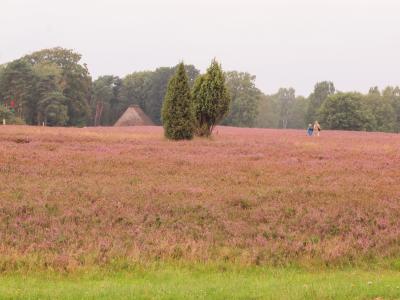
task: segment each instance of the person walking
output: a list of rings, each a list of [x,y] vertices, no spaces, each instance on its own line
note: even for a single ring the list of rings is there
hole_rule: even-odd
[[[311,123],[308,125],[307,132],[307,134],[308,136],[312,136],[313,134],[314,128]]]
[[[315,121],[313,129],[314,134],[318,136],[319,138],[321,129],[319,122],[318,124],[318,121]]]

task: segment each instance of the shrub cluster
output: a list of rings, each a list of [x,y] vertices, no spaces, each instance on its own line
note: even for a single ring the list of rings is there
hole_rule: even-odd
[[[205,75],[198,76],[191,92],[190,90],[184,64],[179,64],[176,73],[169,83],[162,110],[162,119],[164,128],[165,136],[170,139],[178,140],[185,139],[191,139],[194,134],[201,136],[210,136],[214,128],[223,118],[228,112],[231,99],[225,84],[225,77],[221,67],[214,58]]]

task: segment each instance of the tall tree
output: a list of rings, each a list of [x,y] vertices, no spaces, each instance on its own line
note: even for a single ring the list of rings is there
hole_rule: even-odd
[[[55,65],[61,69],[61,78],[60,87],[63,95],[67,98],[68,116],[68,125],[75,126],[82,126],[90,122],[90,113],[89,102],[91,95],[91,88],[92,81],[86,64],[81,64],[81,60],[82,56],[74,51],[57,47],[55,48],[38,51],[24,57],[23,59],[28,62],[33,66],[40,64],[44,65],[49,64]]]
[[[210,136],[215,126],[225,117],[228,112],[231,100],[225,84],[225,77],[221,67],[216,60],[213,60],[210,67],[208,68],[207,73],[196,80],[192,91],[194,108],[196,123],[196,133],[200,136]]]
[[[31,125],[36,114],[35,108],[36,109],[34,93],[36,80],[35,75],[30,64],[24,60],[19,59],[7,64],[2,73],[0,84],[1,98],[2,104],[10,108],[14,111],[16,116],[27,121]]]
[[[282,88],[278,90],[277,98],[279,110],[279,127],[282,128],[286,129],[288,126],[288,124],[290,116],[291,109],[296,97],[295,94],[295,90],[292,88]]]
[[[400,132],[400,89],[398,86],[394,87],[386,87],[383,91],[383,96],[384,100],[390,103],[393,109],[394,113],[394,131],[398,133]]]
[[[31,104],[35,106],[34,110],[36,111],[35,117],[32,121],[32,124],[41,124],[46,122],[45,118],[46,114],[44,107],[40,104],[44,99],[48,98],[50,94],[55,93],[61,93],[62,89],[61,84],[62,80],[61,71],[59,67],[53,64],[38,64],[33,66],[33,69],[36,76],[35,88],[34,95],[35,101]]]
[[[228,125],[242,127],[252,127],[255,125],[258,113],[259,103],[262,93],[255,85],[255,81],[256,77],[248,73],[233,71],[225,73],[227,88],[231,97],[231,102],[229,112],[226,118],[224,119],[223,124]]]
[[[396,117],[395,111],[391,103],[390,99],[382,96],[378,88],[379,87],[372,87],[369,92],[364,98],[365,108],[372,117],[370,123],[370,130],[391,132],[395,131]]]
[[[356,93],[338,93],[328,97],[320,109],[321,125],[327,129],[348,130],[366,130],[368,126],[369,118],[364,107],[362,94]]]
[[[290,107],[289,112],[288,124],[287,128],[293,128],[300,129],[305,128],[306,125],[305,120],[307,111],[308,103],[308,99],[301,96],[297,96]]]
[[[61,92],[49,92],[45,98],[41,99],[38,104],[44,124],[48,126],[66,126],[69,118],[68,114],[67,99]]]
[[[262,128],[277,128],[279,124],[279,115],[277,102],[276,98],[276,94],[274,95],[262,95],[259,104],[259,108],[258,106],[259,113],[256,122],[256,126]]]
[[[2,97],[2,92],[1,87],[2,89],[1,85],[3,74],[6,67],[6,64],[2,64],[4,65],[0,65],[0,97]],[[2,98],[0,98],[0,105],[3,101]]]
[[[164,128],[164,133],[167,138],[175,140],[189,139],[193,139],[194,123],[194,118],[191,99],[190,90],[184,64],[179,64],[175,74],[169,82],[167,91],[162,109],[162,120]]]
[[[308,100],[309,105],[307,111],[306,119],[306,123],[308,123],[316,121],[319,117],[318,113],[320,108],[326,99],[331,95],[335,93],[335,88],[333,82],[327,81],[322,81],[324,82],[319,82],[314,86],[314,90],[313,92],[309,97],[309,102]]]
[[[119,108],[119,98],[121,81],[119,77],[110,75],[102,76],[93,82],[93,85],[91,101],[91,106],[94,126],[98,126],[100,125],[104,126],[111,125],[115,123]]]
[[[122,83],[120,96],[120,100],[118,108],[118,114],[120,115],[131,105],[139,105],[143,110],[155,123],[160,124],[160,112],[157,113],[158,117],[158,122],[155,122],[156,117],[152,106],[153,102],[150,93],[152,86],[152,80],[153,72],[149,71],[143,71],[141,72],[135,72],[130,74],[126,76],[122,79]],[[163,101],[158,101],[161,103]]]
[[[65,104],[68,112],[67,125],[85,125],[90,114],[88,103],[90,97],[91,83],[91,79],[86,65],[80,63],[81,55],[73,52],[73,51],[60,48],[53,48],[35,52],[16,61],[10,63],[5,66],[0,82],[2,97],[2,101],[8,103],[7,105],[14,106],[16,115],[21,117],[29,124],[42,123],[45,112],[41,110],[44,106],[38,104],[46,99],[51,102],[51,99],[60,99],[60,97],[49,97],[50,94],[61,93],[65,98]],[[57,102],[55,106],[59,107]]]

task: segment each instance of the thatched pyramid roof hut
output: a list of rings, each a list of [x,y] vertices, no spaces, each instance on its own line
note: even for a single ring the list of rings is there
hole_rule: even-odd
[[[125,126],[153,126],[154,124],[151,120],[142,110],[138,105],[132,105],[134,106],[130,106],[118,120],[115,124],[114,126],[120,126],[118,127]]]

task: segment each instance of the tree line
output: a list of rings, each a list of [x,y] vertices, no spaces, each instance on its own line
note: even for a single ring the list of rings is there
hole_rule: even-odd
[[[346,92],[336,91],[333,82],[325,81],[316,84],[312,93],[306,98],[299,96],[295,96],[295,91],[291,88],[283,88],[273,95],[262,95],[259,107],[259,112],[256,123],[258,127],[283,128],[304,128],[308,124],[318,120],[324,129],[345,130],[368,131],[400,132],[400,88],[388,86],[381,91],[376,87],[372,87],[366,95],[358,92]]]
[[[93,80],[87,66],[81,62],[83,56],[71,50],[59,48],[41,50],[0,66],[0,118],[11,124],[20,124],[56,126],[112,126],[127,108],[132,105],[139,105],[155,124],[162,125],[162,108],[168,85],[179,67],[161,67],[153,71],[134,72],[123,77],[108,75]],[[297,96],[293,87],[282,88],[275,94],[266,95],[256,87],[255,76],[245,72],[229,71],[223,73],[226,91],[231,100],[227,112],[217,121],[229,126],[277,128],[305,128],[307,124],[318,120],[323,128],[330,129],[400,132],[400,87],[387,87],[383,90],[373,87],[365,94],[355,92],[347,93],[337,91],[332,82],[324,81],[316,84],[312,93],[307,97]],[[193,98],[193,90],[200,90],[204,77],[194,65],[184,65],[188,85]],[[206,91],[202,88],[203,95],[199,98],[204,99]]]

